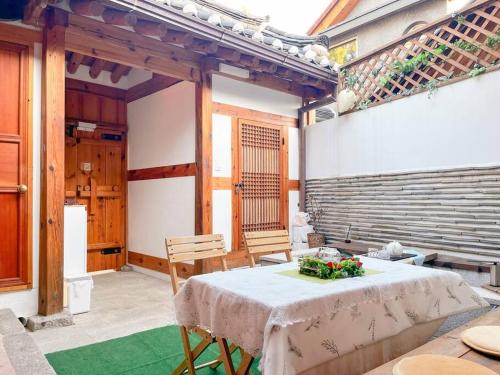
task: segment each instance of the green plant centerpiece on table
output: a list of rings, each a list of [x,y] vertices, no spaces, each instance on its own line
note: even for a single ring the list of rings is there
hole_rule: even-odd
[[[352,258],[345,257],[341,257],[339,261],[325,260],[318,257],[310,256],[305,256],[299,259],[299,272],[302,274],[315,277],[322,279],[335,279],[362,276],[365,272],[363,265],[359,258],[351,257]]]

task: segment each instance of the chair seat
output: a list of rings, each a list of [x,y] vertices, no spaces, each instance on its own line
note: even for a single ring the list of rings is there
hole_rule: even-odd
[[[491,355],[500,356],[500,326],[477,326],[468,329],[462,332],[461,337],[462,341],[467,345],[476,350]]]
[[[393,375],[443,375],[447,374],[454,375],[493,375],[497,373],[485,367],[474,362],[454,357],[439,355],[425,354],[404,358],[393,367]]]

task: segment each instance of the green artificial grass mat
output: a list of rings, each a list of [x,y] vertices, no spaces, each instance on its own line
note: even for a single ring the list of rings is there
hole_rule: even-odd
[[[99,343],[68,350],[46,354],[47,359],[58,375],[157,375],[169,375],[180,363],[185,358],[178,326],[166,326]],[[217,358],[220,352],[217,343],[210,346],[198,359],[195,364],[207,362]],[[207,368],[197,371],[197,374],[204,374],[221,375],[225,373],[222,363],[216,370]],[[233,353],[233,361],[236,369],[240,362],[239,349]],[[192,348],[202,340],[193,333],[190,338]],[[255,360],[250,371],[254,375],[261,374],[257,369],[259,360]]]

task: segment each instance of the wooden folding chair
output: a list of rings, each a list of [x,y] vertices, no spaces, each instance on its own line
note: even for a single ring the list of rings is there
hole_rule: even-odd
[[[250,264],[251,268],[255,266],[255,258],[266,253],[277,253],[284,252],[288,262],[292,262],[291,248],[291,244],[287,230],[276,230],[274,231],[269,231],[247,232],[244,233],[244,240],[246,248],[248,252]]]
[[[210,332],[205,330],[200,327],[195,327],[191,330],[203,339],[192,351],[190,346],[188,329],[184,326],[180,326],[181,336],[186,357],[184,361],[179,365],[173,373],[173,375],[180,375],[187,371],[191,375],[195,375],[195,370],[209,366],[214,369],[223,362],[226,374],[234,374],[234,367],[231,358],[231,354],[237,347],[233,345],[228,346],[226,339],[214,337]],[[169,268],[173,291],[175,295],[179,289],[179,282],[177,274],[177,266],[179,262],[218,258],[220,259],[222,270],[227,272],[226,253],[223,236],[219,234],[213,235],[203,235],[188,237],[169,238],[165,240],[169,264]],[[221,354],[218,358],[210,362],[195,366],[194,362],[210,345],[216,341],[219,345]]]

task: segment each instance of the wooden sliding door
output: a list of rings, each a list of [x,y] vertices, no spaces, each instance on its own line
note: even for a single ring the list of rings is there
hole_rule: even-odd
[[[282,229],[285,229],[285,207],[284,184],[285,180],[284,155],[285,148],[284,143],[283,131],[288,129],[281,126],[265,124],[261,122],[239,119],[238,124],[238,164],[236,174],[237,178],[234,184],[234,193],[236,197],[237,221],[233,224],[236,244],[241,248],[242,232]]]
[[[30,242],[31,230],[30,225],[31,215],[30,211],[31,199],[30,173],[31,169],[30,150],[31,145],[29,100],[30,47],[22,45],[0,42],[0,190],[0,291],[19,289],[31,286],[31,253]]]

